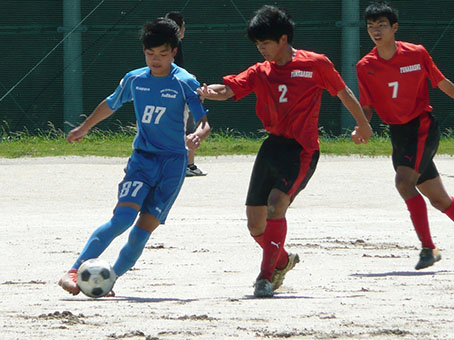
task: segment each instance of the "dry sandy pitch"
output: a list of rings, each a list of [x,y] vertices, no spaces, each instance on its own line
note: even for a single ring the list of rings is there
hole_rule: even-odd
[[[210,174],[201,178],[188,178],[166,224],[155,231],[135,268],[118,281],[115,288],[118,297],[94,300],[81,295],[74,297],[61,290],[56,283],[61,274],[72,264],[93,229],[108,220],[116,199],[116,190],[126,159],[80,158],[0,159],[1,196],[0,201],[0,339],[42,340],[84,339],[88,340],[229,339],[454,339],[454,223],[430,206],[429,216],[435,241],[443,253],[442,261],[423,271],[413,271],[419,251],[419,245],[404,204],[393,187],[393,170],[389,158],[322,157],[314,177],[289,210],[288,250],[299,253],[303,261],[289,275],[274,299],[254,299],[252,285],[258,272],[261,252],[247,233],[244,203],[253,157],[199,158],[199,166]],[[437,164],[449,191],[454,195],[454,158],[437,157]],[[112,263],[125,241],[126,233],[114,242],[103,257]]]

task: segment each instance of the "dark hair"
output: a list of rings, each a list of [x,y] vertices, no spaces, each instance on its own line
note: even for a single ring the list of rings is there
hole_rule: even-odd
[[[286,34],[288,37],[288,42],[291,43],[293,39],[294,24],[290,16],[285,9],[267,5],[265,5],[257,11],[252,19],[249,21],[247,31],[248,37],[252,42],[268,40],[272,40],[278,42],[282,35]]]
[[[389,21],[391,25],[398,22],[398,13],[397,9],[393,8],[391,4],[385,1],[375,1],[368,6],[365,10],[365,17],[366,25],[368,20],[376,21],[379,17],[386,17]]]
[[[159,18],[154,21],[145,23],[142,28],[140,38],[145,49],[148,49],[168,44],[173,49],[177,47],[178,43],[179,28],[175,22],[169,19]]]
[[[184,22],[184,18],[183,14],[182,14],[178,12],[168,12],[165,16],[166,19],[169,19],[174,21],[174,22],[179,26],[180,30]]]

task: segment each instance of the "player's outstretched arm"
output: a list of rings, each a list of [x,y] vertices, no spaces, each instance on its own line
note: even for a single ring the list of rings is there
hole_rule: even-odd
[[[71,130],[68,135],[67,139],[70,144],[75,141],[79,142],[90,130],[92,128],[101,121],[105,119],[114,113],[114,110],[110,109],[105,100],[103,100],[95,109],[90,116],[86,118],[84,122],[79,126]]]
[[[351,135],[353,141],[357,144],[367,143],[372,134],[372,129],[358,101],[352,91],[346,86],[343,90],[339,91],[337,95],[342,102],[344,106],[348,109],[356,121],[357,125]]]
[[[445,93],[449,96],[449,97],[454,98],[454,84],[448,79],[446,78],[439,82],[437,86]]]
[[[208,85],[204,83],[201,88],[197,89],[197,91],[201,98],[201,100],[207,99],[212,100],[216,100],[221,101],[226,100],[234,96],[234,94],[230,87],[222,84],[214,84]]]

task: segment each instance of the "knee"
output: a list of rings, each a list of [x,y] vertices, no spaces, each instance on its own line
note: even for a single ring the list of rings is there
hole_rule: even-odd
[[[113,216],[111,220],[112,226],[114,229],[121,230],[121,233],[122,232],[130,227],[134,222],[137,216],[138,212],[136,209],[129,207],[125,206],[121,206],[116,208]]]
[[[248,210],[247,213],[247,226],[250,233],[252,235],[256,236],[264,233],[266,226],[266,214],[259,214],[253,213]]]
[[[259,235],[263,233],[266,226],[266,220],[264,224],[262,221],[259,221],[256,219],[248,217],[247,222],[247,226],[250,233],[250,234],[255,235]]]
[[[438,198],[429,198],[431,205],[438,210],[443,212],[444,211],[447,209],[448,209],[452,202],[450,198],[445,199],[437,197]]]
[[[401,176],[397,175],[395,179],[395,186],[399,193],[404,197],[409,195],[411,196],[416,189],[416,183],[411,180],[410,178],[403,176]]]
[[[275,219],[284,218],[290,203],[290,199],[286,196],[284,195],[276,196],[270,195],[269,200],[268,198],[267,213],[267,218],[270,219]]]
[[[267,207],[267,218],[270,219],[274,219],[276,215],[277,208],[275,203],[272,202],[271,201]]]

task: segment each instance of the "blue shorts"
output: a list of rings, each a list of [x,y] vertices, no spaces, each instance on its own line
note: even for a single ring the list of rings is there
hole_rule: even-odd
[[[118,187],[118,203],[134,203],[141,206],[140,212],[154,215],[162,224],[164,224],[168,214],[180,190],[186,175],[187,159],[187,154],[157,154],[144,152],[139,150],[135,150],[130,157],[127,165],[125,177]]]

